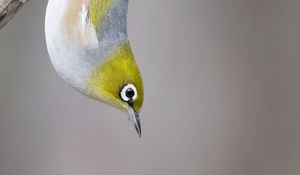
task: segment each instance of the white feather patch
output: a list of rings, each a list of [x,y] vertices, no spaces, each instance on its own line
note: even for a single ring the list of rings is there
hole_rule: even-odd
[[[85,28],[87,26],[88,20],[88,9],[86,5],[84,4],[82,4],[81,18],[82,28]]]

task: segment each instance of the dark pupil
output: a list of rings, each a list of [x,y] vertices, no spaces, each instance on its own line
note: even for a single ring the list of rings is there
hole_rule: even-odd
[[[130,99],[135,95],[134,90],[130,88],[129,87],[126,91],[126,96]]]

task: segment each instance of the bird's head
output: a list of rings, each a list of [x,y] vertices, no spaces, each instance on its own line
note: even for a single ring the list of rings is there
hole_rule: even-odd
[[[117,108],[124,112],[128,113],[130,119],[133,123],[140,137],[141,135],[141,127],[140,122],[139,113],[142,107],[144,97],[143,94],[143,85],[141,75],[137,65],[134,59],[132,52],[128,43],[118,46],[120,47],[115,48],[113,52],[99,64],[97,68],[93,71],[89,77],[88,84],[88,91],[89,95],[98,100],[108,104]]]

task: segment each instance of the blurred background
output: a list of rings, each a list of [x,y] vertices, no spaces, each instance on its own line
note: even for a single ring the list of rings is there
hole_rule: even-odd
[[[56,74],[51,65],[46,49],[44,34],[44,16],[47,0],[32,0],[25,5],[11,22],[0,31],[0,175],[90,175],[109,174],[140,175],[184,175],[300,175],[300,169],[300,0],[294,0],[167,0],[131,0],[129,7],[129,35],[136,58],[143,74],[145,90],[145,100],[142,112],[142,139],[139,139],[133,127],[124,114],[108,106],[83,96],[65,84]]]

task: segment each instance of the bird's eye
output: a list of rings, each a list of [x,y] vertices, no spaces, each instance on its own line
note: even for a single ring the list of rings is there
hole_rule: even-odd
[[[133,100],[134,101],[137,97],[137,91],[136,87],[132,84],[127,84],[127,85],[123,87],[120,93],[120,95],[123,101],[128,102],[131,100]]]

